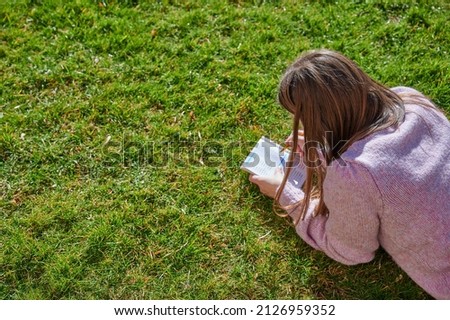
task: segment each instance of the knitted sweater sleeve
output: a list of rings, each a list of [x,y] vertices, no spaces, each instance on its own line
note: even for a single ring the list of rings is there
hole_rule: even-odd
[[[305,220],[299,222],[296,226],[296,230],[302,239],[314,248],[322,251],[330,257],[339,262],[350,265],[368,262],[374,258],[375,252],[379,248],[378,235],[380,222],[378,214],[382,209],[382,203],[379,191],[372,177],[366,168],[356,163],[346,163],[344,167],[336,163],[327,169],[327,173],[324,183],[324,201],[329,211],[328,215],[312,216],[318,201],[311,201]],[[288,184],[280,199],[281,205],[288,205],[296,202],[303,197],[303,192],[299,191],[295,192],[293,186]],[[294,220],[299,213],[299,209],[287,211]]]

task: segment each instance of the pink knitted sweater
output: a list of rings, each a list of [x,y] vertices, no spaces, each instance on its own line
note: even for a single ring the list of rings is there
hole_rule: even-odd
[[[370,135],[354,143],[342,155],[345,166],[335,161],[328,167],[324,184],[324,201],[329,210],[329,215],[312,217],[312,212],[318,201],[312,201],[306,217],[296,225],[297,234],[312,247],[322,251],[335,260],[348,265],[370,262],[380,245],[388,252],[396,263],[419,285],[432,296],[438,299],[450,299],[450,124],[447,118],[433,109],[407,103],[405,121],[396,129],[388,128]],[[280,204],[284,206],[297,202],[302,199],[304,194],[298,186],[288,181],[280,199]],[[401,87],[391,89],[397,93],[408,91],[414,94],[421,94],[413,89]],[[294,218],[299,212],[295,209],[288,213]]]

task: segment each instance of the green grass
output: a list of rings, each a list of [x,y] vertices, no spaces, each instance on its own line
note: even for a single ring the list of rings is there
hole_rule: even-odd
[[[4,299],[423,299],[430,298],[402,272],[383,251],[372,262],[351,268],[335,262],[303,243],[288,222],[272,214],[270,201],[262,196],[238,167],[252,145],[263,134],[279,141],[290,133],[290,118],[275,102],[278,81],[286,66],[304,50],[323,47],[339,50],[359,63],[372,77],[390,86],[403,85],[415,87],[429,96],[444,110],[450,111],[450,10],[445,1],[46,1],[6,1],[0,3],[0,211],[0,297]]]

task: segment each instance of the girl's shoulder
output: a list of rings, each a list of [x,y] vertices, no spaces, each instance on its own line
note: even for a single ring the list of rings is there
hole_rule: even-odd
[[[431,111],[432,112],[438,110],[434,104],[431,99],[421,92],[413,88],[404,86],[398,86],[390,89],[399,96],[402,100],[405,106],[405,111],[414,110],[418,108],[426,113]]]
[[[397,94],[410,94],[419,95],[423,96],[423,94],[417,90],[413,88],[404,86],[395,86],[397,87],[392,87],[391,90]]]
[[[405,104],[405,119],[397,126],[392,126],[375,132],[353,143],[341,156],[342,160],[348,163],[354,162],[362,164],[371,171],[381,171],[385,172],[400,171],[409,166],[407,161],[414,162],[423,162],[423,159],[429,158],[429,155],[440,156],[447,159],[450,154],[450,122],[442,112],[432,105],[432,102],[415,89],[404,87],[397,87],[399,91],[411,93],[414,97],[414,101],[407,101]]]

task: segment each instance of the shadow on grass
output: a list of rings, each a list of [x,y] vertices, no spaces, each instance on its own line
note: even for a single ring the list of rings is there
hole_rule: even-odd
[[[272,210],[272,200],[265,198],[254,202],[254,208],[263,212],[263,217],[275,232],[282,235],[280,241],[290,242],[294,236],[298,241],[291,259],[296,259],[297,254],[303,258],[307,256],[310,261],[308,278],[306,282],[307,291],[312,299],[331,299],[339,300],[343,299],[350,300],[356,299],[369,300],[397,300],[401,299],[408,300],[434,299],[411,280],[405,272],[401,270],[386,252],[381,247],[371,262],[354,266],[347,266],[333,260],[320,251],[315,250],[303,241],[297,234],[293,226],[286,232],[286,221],[276,216]]]
[[[319,270],[312,275],[309,280],[310,289],[315,296],[319,299],[363,299],[380,300],[389,299],[394,300],[403,299],[407,300],[428,299],[433,299],[417,285],[398,267],[384,250],[380,249],[377,253],[375,259],[369,263],[353,266],[346,266],[332,260],[322,253],[317,252],[317,263]]]

